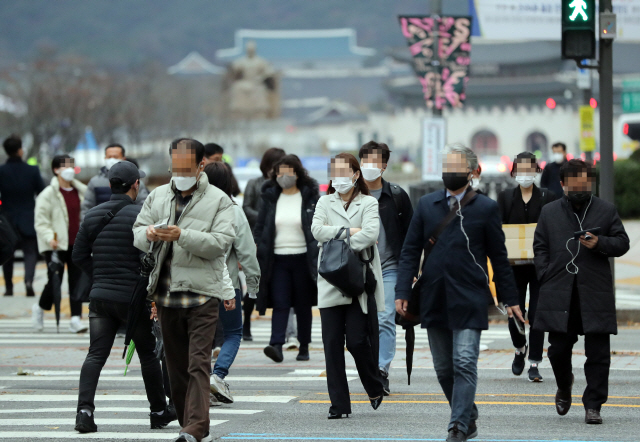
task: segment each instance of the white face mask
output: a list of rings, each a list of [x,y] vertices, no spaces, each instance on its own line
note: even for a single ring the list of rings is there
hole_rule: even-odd
[[[517,183],[521,186],[525,188],[528,188],[532,186],[534,182],[535,178],[534,176],[516,176],[515,179]]]
[[[364,163],[361,167],[361,171],[363,178],[367,181],[374,181],[382,175],[382,169],[375,166],[375,165],[368,163]]]
[[[108,170],[116,164],[123,160],[112,158],[106,158],[104,162],[106,169]]]
[[[345,194],[349,192],[354,186],[355,182],[352,182],[352,178],[346,177],[336,177],[331,179],[332,185],[335,190],[340,194]]]
[[[564,154],[562,153],[556,152],[558,153],[553,153],[552,157],[555,162],[560,164],[561,163],[564,161]]]
[[[71,168],[67,168],[63,169],[59,172],[59,176],[64,180],[68,182],[70,182],[74,179],[75,175],[75,169],[70,167]]]
[[[197,178],[193,176],[189,177],[177,176],[172,176],[172,180],[177,190],[182,191],[186,191],[192,188],[197,182]]]

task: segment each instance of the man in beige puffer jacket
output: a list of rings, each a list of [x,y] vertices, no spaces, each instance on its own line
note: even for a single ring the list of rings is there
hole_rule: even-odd
[[[204,148],[200,142],[190,139],[177,139],[171,143],[172,179],[170,183],[156,188],[147,198],[133,228],[135,246],[146,253],[153,242],[156,265],[149,279],[148,293],[157,304],[157,313],[161,326],[173,400],[182,431],[177,441],[196,442],[212,440],[209,434],[209,376],[211,349],[217,321],[219,300],[224,301],[224,308],[232,311],[235,307],[235,293],[228,274],[225,257],[235,237],[233,204],[229,197],[216,187],[209,184],[206,174],[202,173]]]

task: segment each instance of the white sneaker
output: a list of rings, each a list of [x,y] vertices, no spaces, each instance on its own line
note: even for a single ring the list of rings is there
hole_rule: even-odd
[[[221,402],[229,404],[234,402],[232,395],[231,395],[228,383],[213,373],[210,380],[210,389],[212,394]]]
[[[292,337],[283,345],[283,349],[291,351],[298,350],[300,345],[296,337]]]
[[[44,311],[37,303],[32,305],[32,323],[35,330],[39,332],[43,331],[44,327],[43,320]]]
[[[69,330],[73,333],[83,333],[87,331],[88,330],[87,326],[86,326],[82,324],[79,316],[73,316],[70,321]]]
[[[220,406],[222,405],[213,394],[213,393],[210,392],[210,397],[209,401],[210,407]]]

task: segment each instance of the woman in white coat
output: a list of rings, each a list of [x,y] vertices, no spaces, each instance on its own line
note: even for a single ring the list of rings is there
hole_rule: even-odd
[[[328,390],[331,402],[328,419],[339,419],[351,413],[351,408],[344,356],[345,336],[347,349],[354,357],[359,376],[374,409],[378,409],[383,397],[383,382],[377,364],[378,355],[372,348],[370,337],[371,333],[369,325],[373,315],[377,323],[377,312],[369,312],[366,292],[356,298],[346,297],[334,286],[318,274],[318,306],[320,310],[322,325],[322,336],[325,354]],[[341,153],[331,160],[329,194],[321,197],[317,204],[311,229],[314,238],[318,240],[321,254],[322,244],[336,237],[341,228],[349,228],[351,248],[356,252],[364,252],[366,259],[366,249],[373,250],[374,258],[371,264],[376,281],[375,299],[378,311],[384,310],[384,297],[380,259],[376,245],[379,232],[378,201],[369,194],[366,182],[362,179],[358,160],[351,154]],[[341,236],[346,239],[346,231]]]

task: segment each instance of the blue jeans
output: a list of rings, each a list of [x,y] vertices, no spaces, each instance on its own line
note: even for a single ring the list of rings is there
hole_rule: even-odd
[[[229,369],[234,361],[239,349],[242,338],[242,314],[241,303],[242,297],[240,291],[236,289],[236,295],[235,299],[236,307],[233,311],[226,311],[221,303],[218,317],[222,322],[224,334],[224,341],[214,367],[213,373],[223,379],[228,375]]]
[[[395,288],[397,277],[397,269],[391,269],[383,271],[383,282],[385,301],[385,311],[378,312],[379,332],[379,368],[388,374],[391,363],[395,355],[396,350],[395,297]]]
[[[466,433],[470,422],[478,419],[478,409],[474,402],[477,384],[477,367],[481,330],[473,329],[452,330],[437,328],[427,328],[429,343],[434,365],[438,380],[451,408],[451,417],[448,429],[450,430],[457,421],[459,429]]]

